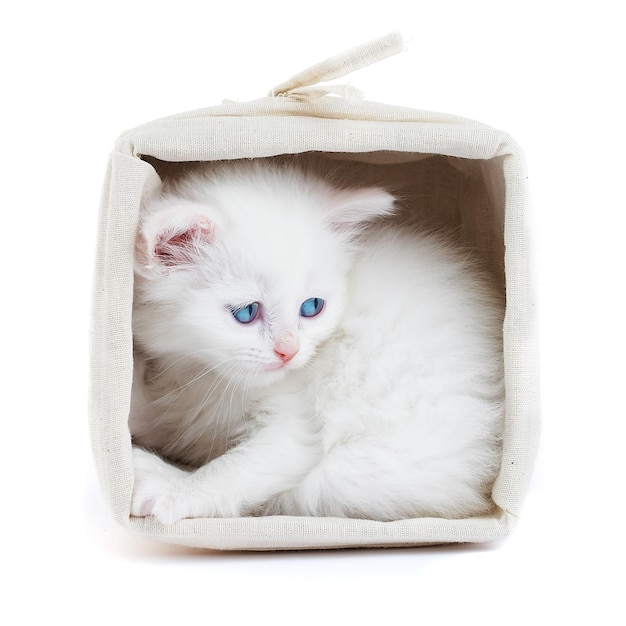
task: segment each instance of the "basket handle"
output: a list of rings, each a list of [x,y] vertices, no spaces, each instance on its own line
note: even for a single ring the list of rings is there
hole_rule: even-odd
[[[405,50],[401,34],[394,31],[389,34],[343,52],[306,69],[273,88],[268,95],[274,97],[289,97],[300,99],[321,97],[330,93],[351,99],[362,99],[362,93],[355,88],[344,85],[311,87],[323,81],[331,80],[344,76],[369,65]]]

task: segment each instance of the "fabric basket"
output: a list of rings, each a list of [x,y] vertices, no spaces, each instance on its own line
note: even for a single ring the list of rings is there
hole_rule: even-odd
[[[154,121],[122,134],[111,153],[102,196],[93,303],[91,359],[90,424],[94,454],[103,492],[117,521],[134,532],[166,542],[215,549],[264,550],[416,545],[455,542],[483,542],[503,537],[515,527],[527,491],[538,441],[539,425],[537,342],[528,240],[527,179],[523,153],[507,134],[468,119],[363,101],[357,90],[340,86],[317,86],[319,81],[333,79],[404,49],[399,35],[393,33],[314,66],[274,89],[267,97],[246,104],[232,102]],[[130,516],[133,468],[128,420],[133,370],[132,308],[133,294],[133,254],[140,200],[163,178],[189,162],[270,157],[279,155],[324,158],[353,173],[356,179],[406,189],[417,200],[414,209],[427,222],[456,227],[467,242],[477,248],[503,282],[507,303],[503,330],[506,396],[506,411],[502,466],[493,488],[494,514],[484,517],[458,520],[425,518],[386,522],[357,519],[313,518],[283,516],[218,519],[185,519],[167,527],[151,519]]]

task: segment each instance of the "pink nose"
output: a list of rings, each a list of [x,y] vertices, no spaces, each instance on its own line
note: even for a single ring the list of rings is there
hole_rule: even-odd
[[[274,351],[284,364],[288,362],[299,352],[299,342],[293,333],[287,331],[280,335],[274,346]]]

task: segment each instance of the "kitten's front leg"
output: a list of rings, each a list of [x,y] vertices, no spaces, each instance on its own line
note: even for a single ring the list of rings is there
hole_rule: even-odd
[[[176,504],[183,499],[175,497],[184,491],[184,485],[190,473],[180,469],[164,461],[156,455],[138,447],[133,447],[133,454],[135,478],[131,504],[131,514],[136,517],[155,516],[165,523],[170,523],[183,516],[187,512],[183,510],[181,516],[176,509]]]
[[[274,496],[296,486],[315,464],[320,457],[317,439],[302,419],[284,419],[274,421],[259,428],[252,437],[196,471],[189,473],[167,464],[159,458],[138,448],[134,449],[136,480],[133,495],[132,514],[136,516],[153,516],[163,523],[169,524],[183,518],[196,517],[235,517],[251,513]]]

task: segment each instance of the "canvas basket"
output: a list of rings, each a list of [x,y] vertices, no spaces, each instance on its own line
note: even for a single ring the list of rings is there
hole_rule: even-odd
[[[166,542],[215,549],[264,550],[416,545],[455,542],[483,542],[506,536],[516,525],[528,486],[537,446],[539,427],[537,350],[528,225],[527,178],[522,151],[507,134],[477,122],[453,116],[364,101],[356,90],[340,86],[318,86],[320,80],[330,80],[402,50],[401,37],[394,33],[316,65],[273,90],[267,97],[247,103],[232,102],[155,121],[121,134],[111,154],[102,195],[92,315],[90,423],[93,450],[103,492],[115,519],[131,531]],[[494,513],[487,516],[460,520],[429,518],[382,522],[368,520],[285,516],[185,519],[168,526],[149,518],[135,518],[129,513],[133,486],[133,465],[128,425],[133,367],[132,309],[133,295],[133,253],[141,199],[166,176],[174,175],[185,163],[272,157],[291,154],[296,158],[319,158],[353,173],[356,180],[404,190],[415,202],[410,208],[426,222],[455,227],[467,242],[479,250],[506,292],[506,310],[503,329],[506,399],[502,465],[493,488]]]

